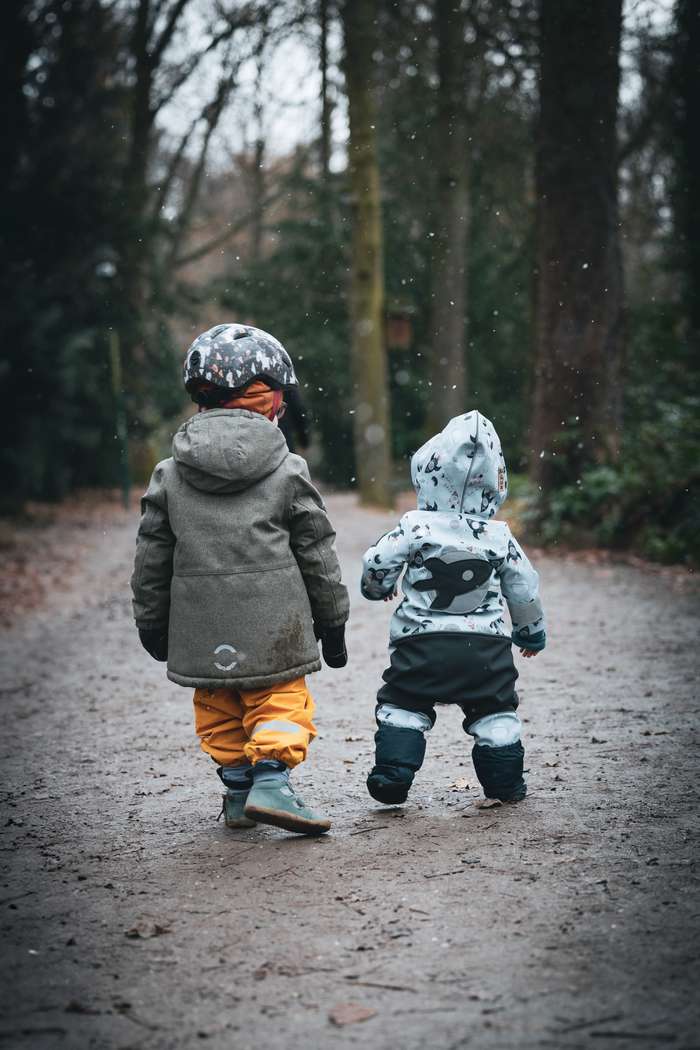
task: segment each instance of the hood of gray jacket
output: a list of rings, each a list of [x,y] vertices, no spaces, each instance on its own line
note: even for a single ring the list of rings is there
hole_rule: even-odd
[[[417,494],[419,509],[437,511],[453,511],[477,517],[492,518],[507,497],[507,472],[499,438],[491,421],[476,410],[450,420],[443,430],[425,443],[414,455],[411,462],[412,481]]]
[[[258,413],[236,409],[217,409],[196,414],[186,421],[175,434],[172,447],[173,456],[182,477],[195,488],[208,493],[230,493],[243,490],[275,471],[289,453],[283,434],[273,423]]]

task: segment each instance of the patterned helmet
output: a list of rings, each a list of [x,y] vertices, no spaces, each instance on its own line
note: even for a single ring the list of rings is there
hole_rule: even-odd
[[[269,333],[251,326],[239,324],[220,324],[199,335],[187,352],[184,364],[183,377],[185,386],[195,401],[203,401],[208,399],[197,396],[198,388],[213,386],[233,391],[241,389],[257,379],[263,380],[275,390],[298,384],[291,359],[284,347]]]

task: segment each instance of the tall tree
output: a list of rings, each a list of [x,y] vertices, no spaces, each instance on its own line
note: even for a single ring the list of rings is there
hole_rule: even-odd
[[[466,343],[467,319],[467,292],[466,279],[469,208],[465,66],[465,19],[460,0],[435,0],[434,19],[437,41],[437,68],[438,78],[435,164],[437,168],[436,205],[433,226],[431,351],[432,355],[432,392],[430,422],[432,430],[442,429],[446,420],[464,411],[467,392]]]
[[[621,363],[623,351],[623,280],[619,239],[616,119],[618,101],[621,0],[541,0],[540,33],[540,109],[536,164],[537,227],[536,272],[536,357],[531,474],[546,496],[558,482],[572,482],[587,465],[615,460],[620,437]]]
[[[117,63],[123,34],[111,10],[97,0],[37,4],[12,2],[2,9],[3,114],[8,132],[3,147],[0,247],[3,264],[0,280],[0,326],[3,332],[2,398],[5,409],[0,427],[0,467],[5,483],[0,500],[12,503],[30,497],[60,497],[73,485],[110,481],[114,458],[114,422],[104,330],[103,291],[95,277],[97,254],[113,226],[122,154],[120,132],[124,109],[124,94]]]
[[[700,3],[696,0],[678,0],[676,10],[676,61],[674,75],[677,98],[678,159],[675,195],[677,227],[682,240],[682,251],[685,274],[684,289],[685,307],[689,324],[690,342],[696,354],[700,351],[700,136],[698,132],[700,125]]]
[[[373,79],[373,57],[377,49],[376,30],[376,6],[372,0],[346,0],[342,8],[345,48],[345,74],[349,113],[350,137],[348,162],[352,205],[351,289],[350,296],[352,362],[355,391],[354,440],[358,488],[363,502],[383,506],[392,505],[390,447],[390,420],[384,328],[384,285],[382,215],[376,136],[376,114]]]
[[[329,63],[328,46],[330,11],[329,6],[329,0],[319,0],[318,14],[319,24],[319,64],[321,77],[320,98],[321,103],[319,153],[321,174],[324,188],[327,192],[330,172],[331,130],[332,105],[329,93]]]

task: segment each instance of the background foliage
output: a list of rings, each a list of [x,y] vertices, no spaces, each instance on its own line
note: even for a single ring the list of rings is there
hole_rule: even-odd
[[[350,210],[343,150],[344,106],[336,8],[330,3],[328,101],[334,112],[335,144],[330,171],[319,160],[320,125],[290,154],[281,156],[268,132],[271,93],[263,90],[281,44],[291,38],[313,77],[318,75],[319,4],[237,4],[198,0],[160,5],[158,13],[140,0],[118,4],[89,0],[25,0],[4,5],[1,71],[7,134],[2,145],[2,385],[3,502],[17,504],[28,498],[59,498],[75,486],[115,484],[119,476],[115,399],[108,347],[110,329],[120,335],[133,466],[138,474],[153,434],[173,429],[187,405],[179,388],[178,358],[195,333],[222,318],[255,322],[281,336],[298,362],[318,447],[320,476],[337,486],[351,485],[353,388],[349,365],[348,266]],[[564,469],[545,507],[532,490],[532,517],[545,540],[632,546],[657,559],[693,562],[700,558],[697,281],[691,233],[698,206],[687,129],[694,102],[688,70],[697,71],[697,30],[688,0],[679,0],[668,17],[627,16],[623,48],[623,87],[620,126],[621,205],[627,305],[622,452],[619,462],[569,477]],[[522,0],[467,4],[469,149],[468,342],[469,400],[496,421],[512,468],[524,470],[529,454],[533,345],[532,277],[535,239],[534,128],[537,117],[537,4]],[[436,59],[429,4],[377,4],[381,49],[376,57],[387,302],[412,319],[411,347],[388,350],[396,484],[407,482],[406,459],[427,436],[432,357],[441,350],[430,339],[435,199]],[[133,182],[139,84],[138,17],[150,10],[155,76],[141,190]],[[160,117],[156,94],[204,103],[191,128]],[[203,81],[181,80],[192,54],[211,63]],[[208,239],[218,240],[211,252],[187,261]],[[100,277],[105,259],[114,265],[114,277]],[[221,74],[233,63],[239,72],[227,83]]]

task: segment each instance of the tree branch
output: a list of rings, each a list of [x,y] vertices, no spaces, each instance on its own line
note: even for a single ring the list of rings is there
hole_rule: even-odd
[[[157,218],[165,204],[187,146],[198,123],[203,118],[206,107],[192,121],[182,136],[176,149],[171,158],[164,176],[160,184],[156,200],[154,204],[153,217]]]
[[[237,65],[233,72],[221,79],[215,96],[204,111],[207,124],[198,155],[176,226],[173,238],[170,256],[170,267],[175,264],[180,245],[186,233],[198,198],[205,169],[207,156],[211,138],[219,122],[234,84],[238,69]]]
[[[176,0],[168,15],[165,26],[159,35],[149,57],[152,69],[156,69],[160,64],[162,57],[172,38],[178,22],[185,8],[190,2],[190,0]]]
[[[152,107],[154,113],[158,113],[162,108],[189,79],[201,63],[205,56],[209,55],[220,45],[230,40],[236,31],[243,28],[249,28],[256,24],[256,15],[250,8],[247,12],[243,12],[237,20],[231,19],[226,27],[211,37],[209,43],[190,58],[188,62],[178,64],[175,76],[154,101]]]

